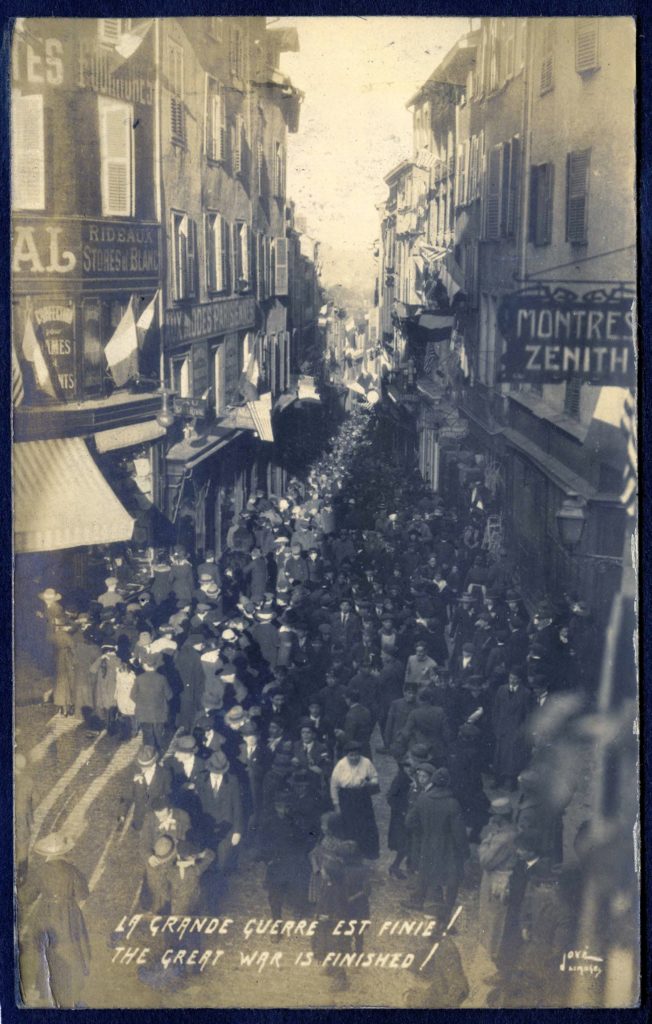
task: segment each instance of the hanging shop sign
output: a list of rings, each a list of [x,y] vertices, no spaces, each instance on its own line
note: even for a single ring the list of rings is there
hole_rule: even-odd
[[[34,304],[33,315],[49,357],[63,398],[68,399],[74,396],[76,388],[75,316],[75,307],[72,302],[64,299],[56,299],[45,304]]]
[[[208,405],[207,399],[197,398],[189,398],[173,397],[173,410],[174,414],[185,418],[202,418],[206,416]]]
[[[631,386],[635,379],[634,344],[635,312],[635,292],[631,287],[619,285],[612,289],[598,288],[579,294],[564,287],[553,288],[538,283],[503,297],[499,303],[497,320],[499,331],[507,343],[499,378],[502,382],[519,381],[538,383],[556,383],[572,377],[589,383],[607,386]]]

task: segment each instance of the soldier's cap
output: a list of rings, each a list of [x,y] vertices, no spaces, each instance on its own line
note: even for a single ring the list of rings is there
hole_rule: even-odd
[[[449,772],[447,768],[438,768],[434,773],[432,777],[433,785],[442,788],[449,786],[451,781]]]
[[[142,766],[147,766],[152,764],[157,761],[157,753],[154,747],[148,745],[144,745],[140,749],[137,755],[137,763]]]
[[[432,778],[435,774],[437,770],[434,765],[426,761],[421,761],[417,766],[416,770],[419,772],[423,772],[427,774]]]
[[[34,845],[34,852],[44,857],[49,860],[63,856],[73,848],[74,844],[72,837],[61,832],[55,831],[37,841]]]

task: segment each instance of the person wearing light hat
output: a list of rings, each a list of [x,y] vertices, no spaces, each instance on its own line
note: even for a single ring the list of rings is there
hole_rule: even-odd
[[[218,866],[222,872],[233,862],[235,849],[240,843],[244,827],[244,822],[240,786],[237,778],[229,773],[229,760],[222,751],[216,751],[205,763],[205,770],[198,780],[197,789],[202,809],[207,818],[207,823],[210,827],[210,841],[207,845],[216,850]]]
[[[105,609],[113,608],[120,604],[124,604],[124,598],[117,592],[118,580],[115,576],[111,576],[106,578],[104,582],[107,590],[96,599],[99,605]]]
[[[201,583],[202,577],[208,576],[216,583],[220,586],[220,569],[216,562],[214,550],[209,549],[205,551],[204,561],[199,564],[197,568],[198,578]]]
[[[464,864],[469,855],[469,850],[463,814],[459,803],[454,797],[450,788],[450,776],[447,768],[436,768],[425,761],[416,766],[417,781],[423,789],[407,813],[405,823],[408,831],[417,831],[421,838],[417,873],[410,899],[404,906],[410,909],[422,909],[424,902],[433,891],[441,890],[437,898],[442,906],[442,917],[447,920],[453,909],[463,871]]]
[[[34,966],[35,978],[30,978],[31,968],[29,957],[24,956],[26,978],[21,967],[21,981],[25,990],[34,985],[43,997],[56,1008],[74,1008],[81,999],[85,977],[90,972],[91,950],[84,918],[80,905],[88,898],[89,893],[87,880],[78,868],[65,857],[75,845],[72,837],[61,832],[53,832],[35,842],[33,849],[35,857],[30,869],[34,895],[39,894],[40,898],[34,905],[34,916],[30,926],[38,959]]]

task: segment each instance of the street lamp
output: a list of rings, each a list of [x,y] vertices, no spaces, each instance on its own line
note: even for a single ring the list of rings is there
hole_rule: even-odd
[[[556,513],[556,517],[560,538],[563,546],[572,552],[577,548],[581,540],[587,520],[586,509],[586,501],[576,493],[571,493],[564,500],[560,510]]]
[[[162,400],[161,408],[156,417],[156,421],[158,425],[166,430],[174,424],[176,418],[169,405],[169,398],[172,392],[163,386],[158,390]]]

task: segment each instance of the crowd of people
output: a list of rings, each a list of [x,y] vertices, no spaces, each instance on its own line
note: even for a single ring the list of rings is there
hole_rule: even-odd
[[[547,711],[559,698],[591,702],[595,684],[597,642],[588,607],[574,595],[541,604],[530,614],[514,583],[506,551],[488,552],[484,529],[493,498],[478,478],[452,503],[433,493],[383,446],[375,413],[356,408],[304,480],[292,482],[284,498],[254,493],[231,525],[223,554],[189,552],[180,546],[155,552],[148,586],[126,598],[133,574],[127,553],[118,560],[102,594],[83,613],[69,613],[54,589],[42,592],[43,612],[57,659],[53,698],[59,716],[76,715],[89,732],[104,730],[121,742],[142,736],[135,773],[118,812],[140,836],[143,862],[140,910],[181,915],[220,910],[230,878],[253,860],[263,861],[270,917],[316,918],[312,949],[336,989],[349,985],[344,956],[362,953],[365,937],[334,935],[334,922],[369,918],[377,889],[380,849],[392,851],[389,878],[404,888],[403,913],[435,915],[442,950],[407,1001],[414,1006],[459,1005],[469,993],[463,966],[446,926],[470,885],[467,862],[479,863],[480,906],[477,935],[496,967],[490,982],[501,1006],[515,982],[559,986],[558,964],[544,983],[546,970],[572,939],[574,897],[565,882],[563,823],[572,788],[557,777]],[[50,871],[43,890],[75,902],[74,887],[62,868],[69,848],[56,833],[37,841],[33,851]],[[390,804],[389,833],[379,835],[374,796]],[[380,796],[378,763],[393,760],[391,784]],[[68,977],[59,1005],[73,1005]]]

